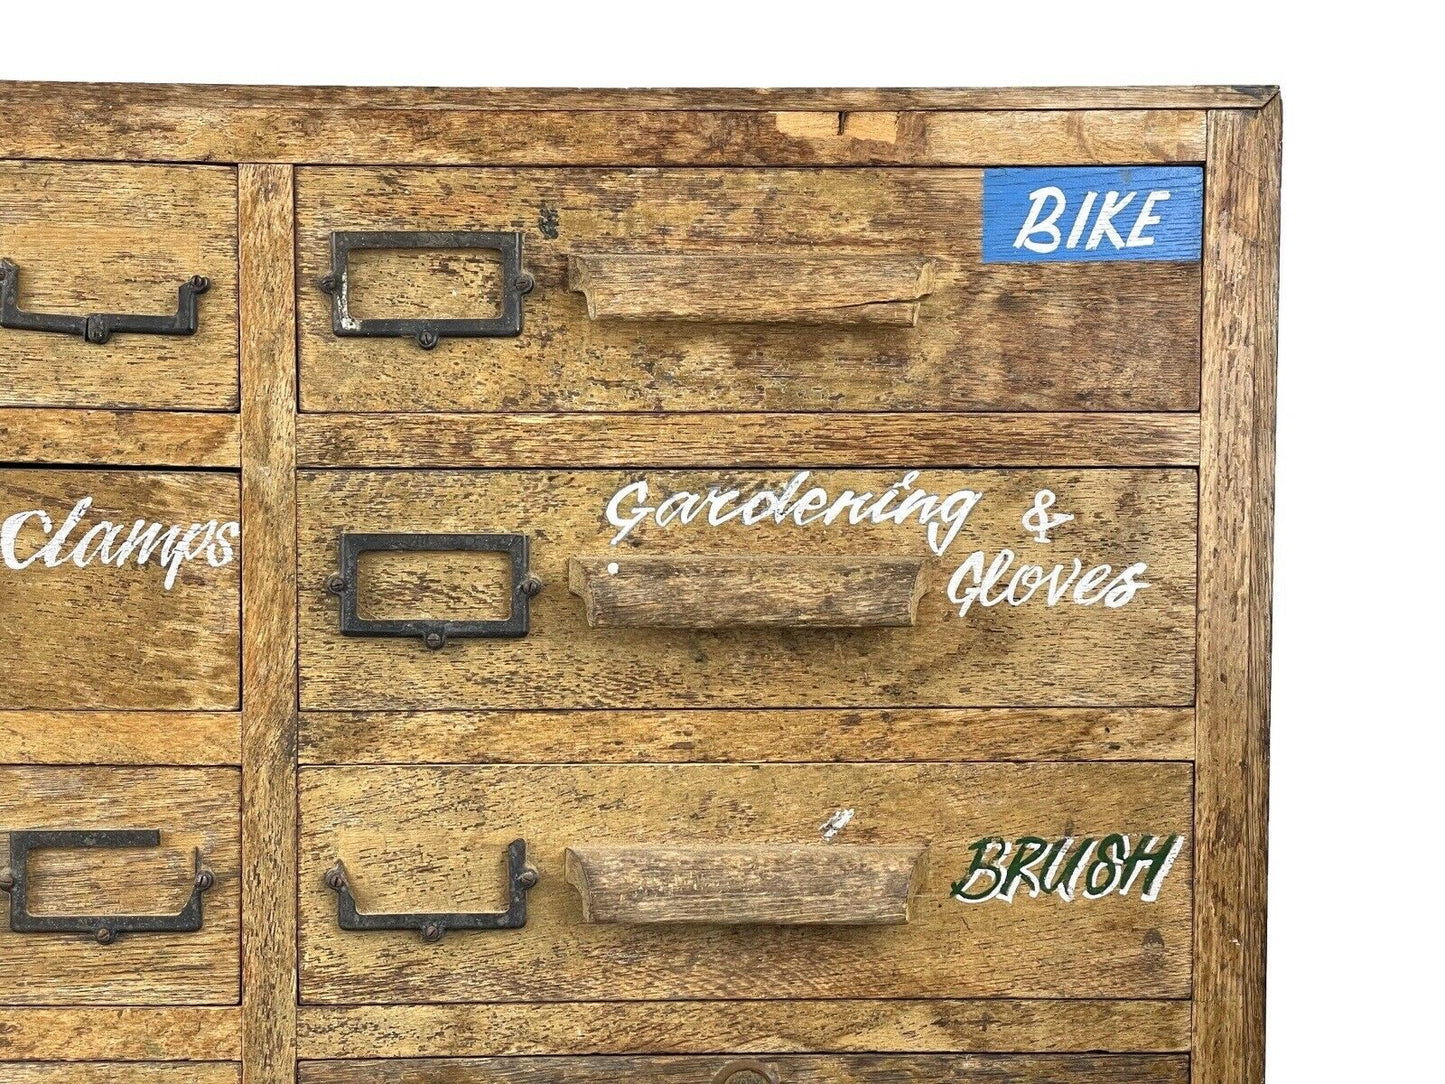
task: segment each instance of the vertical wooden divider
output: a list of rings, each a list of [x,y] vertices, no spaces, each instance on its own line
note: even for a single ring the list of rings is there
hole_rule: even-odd
[[[295,1076],[296,966],[296,795],[297,672],[295,498],[296,351],[294,265],[294,170],[286,165],[240,165],[238,215],[240,268],[242,664],[242,1059],[245,1084],[290,1084]]]
[[[1207,154],[1203,308],[1196,759],[1195,1005],[1192,1068],[1193,1084],[1258,1084],[1264,1077],[1265,914],[1275,386],[1281,127],[1281,105],[1278,97],[1258,111],[1219,111],[1210,113]]]

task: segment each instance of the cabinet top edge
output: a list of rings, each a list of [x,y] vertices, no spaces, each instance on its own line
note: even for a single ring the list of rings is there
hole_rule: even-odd
[[[613,88],[458,88],[217,85],[0,81],[0,108],[9,109],[36,102],[97,107],[144,106],[183,109],[338,109],[524,111],[936,111],[1262,108],[1279,93],[1276,85],[985,88]]]

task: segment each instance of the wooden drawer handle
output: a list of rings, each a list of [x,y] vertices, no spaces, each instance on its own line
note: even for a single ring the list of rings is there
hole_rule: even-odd
[[[585,295],[589,317],[594,320],[672,320],[697,322],[910,327],[917,325],[921,299],[932,293],[934,264],[932,258],[881,254],[706,254],[580,253],[569,256],[569,289]]]
[[[86,933],[102,944],[110,944],[122,933],[184,933],[200,931],[203,919],[202,895],[216,883],[213,873],[203,867],[199,849],[194,850],[194,874],[190,898],[181,911],[172,915],[72,916],[32,915],[27,910],[27,870],[29,853],[40,849],[155,848],[161,843],[158,829],[139,830],[29,830],[11,831],[9,865],[0,879],[0,889],[10,894],[10,930],[17,933]]]
[[[344,533],[339,538],[339,571],[327,578],[326,590],[339,598],[339,631],[346,636],[419,637],[428,648],[440,651],[453,638],[512,638],[528,635],[531,599],[541,591],[543,583],[529,572],[529,538],[522,534],[482,534]],[[510,611],[506,619],[456,620],[411,619],[387,620],[361,618],[358,611],[359,557],[365,552],[440,552],[456,550],[503,553],[511,559]]]
[[[104,344],[114,333],[131,333],[182,336],[194,335],[198,325],[198,297],[210,288],[210,279],[197,275],[179,285],[177,311],[170,315],[97,314],[77,315],[29,312],[20,309],[18,303],[20,271],[18,265],[8,259],[0,259],[0,327],[14,329],[78,335],[89,343]]]
[[[318,282],[319,288],[332,297],[333,334],[339,337],[384,337],[415,338],[422,350],[434,349],[443,337],[515,337],[522,331],[523,297],[535,287],[533,277],[522,269],[522,233],[514,232],[339,231],[331,233],[332,270]],[[421,318],[401,319],[358,319],[349,314],[349,258],[352,251],[393,249],[486,250],[500,253],[502,292],[500,313],[497,317],[452,319]]]
[[[713,1077],[713,1084],[779,1084],[780,1079],[774,1067],[756,1060],[740,1060],[724,1064]]]
[[[907,923],[911,901],[920,883],[925,849],[922,845],[719,845],[715,846],[589,845],[566,849],[566,878],[581,894],[584,921],[602,923],[700,923],[788,925],[890,925]]]
[[[494,930],[523,928],[527,919],[527,892],[538,880],[538,871],[526,861],[526,840],[517,838],[507,847],[509,904],[506,910],[499,912],[397,913],[363,913],[358,911],[347,871],[339,858],[324,877],[324,884],[337,894],[337,921],[339,928],[349,931],[378,931],[417,930],[425,942],[439,941],[448,930]]]
[[[926,585],[922,558],[750,556],[576,556],[569,561],[569,589],[584,599],[589,627],[717,628],[759,626],[813,628],[907,627],[916,624],[917,606]]]

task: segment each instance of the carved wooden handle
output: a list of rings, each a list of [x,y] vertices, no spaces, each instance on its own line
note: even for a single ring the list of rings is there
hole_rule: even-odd
[[[922,558],[742,556],[631,556],[573,557],[569,564],[569,590],[585,599],[587,620],[590,627],[716,628],[742,626],[844,628],[912,626],[925,585]]]
[[[603,923],[702,923],[792,925],[887,925],[907,923],[911,900],[921,881],[925,848],[920,845],[715,845],[711,846],[589,845],[566,849],[566,879],[581,893],[584,921]]]
[[[931,258],[870,253],[846,254],[692,254],[590,253],[569,256],[569,287],[586,296],[589,317],[594,320],[678,320],[699,322],[911,327],[917,324],[921,299],[932,292],[934,262]]]

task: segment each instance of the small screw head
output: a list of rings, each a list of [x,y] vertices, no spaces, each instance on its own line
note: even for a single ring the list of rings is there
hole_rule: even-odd
[[[339,573],[329,575],[326,581],[326,590],[332,594],[343,594],[348,588],[348,582],[346,578]]]
[[[340,891],[346,887],[346,879],[342,870],[338,867],[334,867],[325,872],[323,879],[326,886],[333,891]]]
[[[523,869],[518,878],[518,883],[522,888],[529,889],[533,887],[537,884],[539,877],[538,871],[534,867],[528,866]]]
[[[208,277],[199,275],[195,275],[188,281],[194,293],[199,294],[206,292],[210,287],[211,283]]]
[[[110,332],[106,323],[101,317],[92,317],[87,321],[85,329],[85,339],[94,344],[103,344],[108,340]]]
[[[418,333],[417,339],[420,347],[425,350],[430,350],[435,348],[439,342],[439,335],[435,330],[427,329]]]
[[[202,891],[207,891],[214,887],[215,883],[215,876],[213,872],[209,870],[203,869],[195,876],[195,887]]]
[[[516,279],[514,284],[518,293],[523,294],[529,294],[535,287],[535,279],[530,273],[522,272]]]
[[[420,932],[423,941],[431,943],[439,941],[442,937],[445,931],[443,926],[437,922],[427,922],[422,927]]]
[[[425,633],[423,639],[427,648],[431,650],[439,650],[445,646],[445,634],[439,630],[430,630]]]
[[[543,582],[535,576],[530,575],[521,583],[521,590],[524,595],[529,598],[534,598],[540,593],[544,586]]]
[[[95,939],[99,944],[106,945],[111,944],[115,938],[115,933],[111,929],[104,927],[100,927],[94,932]]]
[[[337,288],[337,279],[335,275],[331,274],[327,274],[318,280],[318,286],[324,292],[329,294],[334,293]]]

